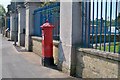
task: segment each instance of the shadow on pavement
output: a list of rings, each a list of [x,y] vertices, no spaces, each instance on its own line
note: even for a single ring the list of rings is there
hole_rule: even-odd
[[[14,46],[18,52],[28,52],[25,48],[17,45],[15,46],[14,44]]]

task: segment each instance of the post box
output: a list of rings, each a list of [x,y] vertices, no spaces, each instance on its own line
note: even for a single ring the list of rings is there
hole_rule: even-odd
[[[53,51],[53,40],[52,31],[54,27],[53,28],[53,24],[52,26],[47,20],[46,23],[45,23],[41,26],[42,32],[42,65],[47,66],[54,65]]]

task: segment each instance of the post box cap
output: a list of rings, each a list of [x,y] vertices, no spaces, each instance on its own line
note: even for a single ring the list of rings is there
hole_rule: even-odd
[[[40,27],[43,28],[54,28],[54,26],[48,22],[48,20],[46,20],[46,22]]]

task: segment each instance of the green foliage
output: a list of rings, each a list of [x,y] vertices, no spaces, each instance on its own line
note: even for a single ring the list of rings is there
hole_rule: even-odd
[[[1,4],[0,6],[0,16],[5,15],[6,12],[3,6]]]
[[[120,12],[117,19],[118,25],[119,27],[120,25]],[[112,19],[111,24],[111,26],[116,26],[115,25],[115,20]],[[106,22],[107,27],[109,27],[110,25],[110,21],[108,19]],[[100,27],[101,23],[101,19],[98,19],[98,26]],[[94,19],[94,25],[97,25],[97,18],[95,21]],[[105,25],[105,20],[102,20],[103,25]],[[91,26],[93,22],[93,21],[91,21]]]
[[[5,20],[4,17],[6,12],[3,6],[1,4],[0,7],[0,27],[3,27],[4,25]]]
[[[119,44],[117,42],[116,47],[116,53],[119,53]],[[114,45],[110,45],[110,52],[114,52]],[[106,51],[109,51],[109,45],[106,45]],[[104,46],[103,47],[102,45],[101,50],[104,51]],[[96,48],[99,49],[101,47]],[[111,44],[113,44],[112,42]]]
[[[44,2],[42,3],[41,3],[40,7],[43,7],[51,4],[55,2]]]

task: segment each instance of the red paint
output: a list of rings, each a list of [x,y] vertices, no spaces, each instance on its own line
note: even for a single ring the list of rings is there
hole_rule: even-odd
[[[53,28],[53,24],[52,26],[47,20],[46,23],[45,23],[41,26],[42,30],[42,36],[43,40],[42,41],[42,57],[44,57],[48,58],[53,57],[53,40],[52,31],[54,27]]]

